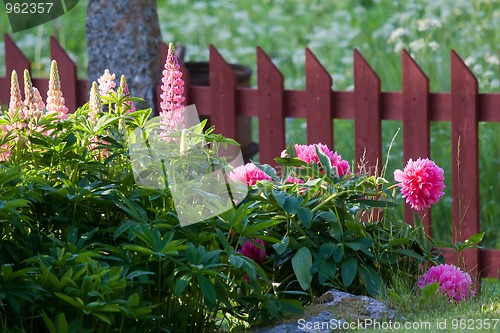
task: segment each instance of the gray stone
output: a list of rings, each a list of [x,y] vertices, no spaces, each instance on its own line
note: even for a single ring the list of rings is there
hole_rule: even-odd
[[[103,73],[106,68],[116,75],[116,83],[118,88],[120,76],[125,75],[131,92],[134,96],[143,98],[147,101],[138,107],[155,107],[155,99],[154,88],[160,80],[162,69],[160,46],[162,41],[160,28],[157,13],[157,0],[89,0],[86,25],[88,53],[88,82],[96,81]]]
[[[383,303],[375,299],[365,296],[358,296],[336,290],[331,290],[316,299],[314,303],[306,308],[304,315],[287,320],[284,322],[271,327],[259,328],[252,331],[254,333],[320,333],[334,331],[343,324],[355,322],[355,323],[368,324],[370,320],[382,322],[385,321],[394,321],[396,317],[396,312]],[[344,328],[339,331],[344,331]]]

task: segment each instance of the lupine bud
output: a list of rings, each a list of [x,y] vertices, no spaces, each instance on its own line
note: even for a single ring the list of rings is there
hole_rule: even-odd
[[[122,90],[122,94],[125,95],[129,95],[130,93],[126,80],[125,76],[123,75],[122,74],[120,81],[120,86]],[[129,107],[128,108],[127,112],[135,112],[136,110],[133,102],[131,101],[129,101],[124,104]]]
[[[102,106],[101,97],[99,93],[99,88],[97,84],[98,83],[94,81],[92,84],[90,93],[89,106],[90,110],[88,114],[88,118],[94,126],[97,122],[97,115],[101,113],[102,111]]]

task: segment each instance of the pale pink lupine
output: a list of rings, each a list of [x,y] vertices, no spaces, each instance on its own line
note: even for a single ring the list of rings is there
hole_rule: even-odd
[[[49,86],[47,94],[46,107],[49,114],[56,114],[59,119],[63,120],[68,118],[68,109],[65,105],[65,100],[62,93],[61,88],[60,80],[58,70],[57,63],[54,59],[51,64],[51,67],[49,79]]]
[[[25,96],[23,114],[24,118],[31,121],[35,118],[38,118],[42,112],[42,111],[45,106],[39,92],[37,88],[33,87],[29,72],[28,70],[24,70],[24,86]]]
[[[122,94],[125,95],[129,95],[130,93],[126,80],[125,76],[123,75],[122,74],[120,81],[120,86],[122,90]],[[134,112],[136,111],[134,103],[131,101],[127,101],[129,102],[125,102],[124,107],[126,107],[127,108],[127,112]]]
[[[87,118],[91,123],[95,126],[97,122],[98,116],[102,111],[102,104],[98,86],[95,80],[92,84],[90,93],[89,102],[89,112]]]
[[[116,77],[115,73],[111,74],[108,69],[105,69],[104,73],[99,79],[98,77],[99,87],[99,92],[101,96],[105,96],[109,95],[110,92],[114,92],[114,88],[116,87],[116,83],[113,81],[117,78]]]
[[[183,96],[184,90],[184,83],[177,58],[174,53],[174,46],[170,42],[167,58],[163,72],[162,84],[161,88],[163,92],[161,96],[162,101],[160,105],[161,109],[160,113],[161,121],[160,119],[161,137],[168,140],[169,133],[170,134],[178,130],[179,126],[184,119],[183,114],[183,103],[185,99]]]
[[[23,114],[24,104],[21,94],[19,84],[17,73],[14,69],[11,75],[11,84],[9,105],[8,109],[8,113],[11,118],[15,116],[17,111],[19,115],[19,118],[24,119],[24,112]],[[21,128],[26,127],[26,124],[21,121],[13,124],[6,125],[6,130],[9,130],[17,128]]]

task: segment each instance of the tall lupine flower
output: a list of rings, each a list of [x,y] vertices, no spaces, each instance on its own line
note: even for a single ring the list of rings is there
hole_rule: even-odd
[[[394,171],[394,177],[396,181],[400,182],[399,184],[403,198],[406,198],[406,202],[410,204],[413,209],[420,210],[426,208],[430,208],[433,204],[437,203],[444,193],[443,190],[445,188],[444,179],[444,171],[428,158],[424,159],[419,158],[415,162],[410,158],[402,172],[400,169]]]
[[[458,301],[472,297],[475,293],[472,289],[472,281],[470,275],[466,272],[464,272],[459,268],[453,265],[445,264],[439,264],[441,265],[431,267],[424,275],[419,278],[418,282],[418,286],[422,289],[428,285],[434,283],[438,283],[440,292],[451,300]]]
[[[125,76],[123,74],[120,79],[120,85],[122,92],[123,95],[129,95],[130,93],[126,80]],[[134,103],[131,101],[129,101],[125,102],[124,108],[128,106],[127,111],[128,112],[134,112],[136,111]]]
[[[29,72],[26,69],[24,72],[24,87],[25,95],[24,108],[23,110],[25,119],[29,119],[38,118],[42,111],[45,106],[39,92],[37,88],[33,87]]]
[[[24,102],[23,102],[20,90],[17,73],[14,69],[11,75],[11,84],[9,105],[8,109],[8,113],[10,117],[14,117],[15,113],[19,111],[19,117],[24,119],[24,111],[23,113],[24,106]],[[22,128],[26,126],[26,124],[22,122],[17,123],[6,126],[6,130],[10,130],[16,128]]]
[[[227,177],[230,181],[234,181],[239,182],[245,184],[249,186],[255,185],[258,181],[265,180],[271,180],[271,178],[261,170],[253,163],[247,163],[246,165],[242,165],[236,168],[229,172]]]
[[[185,99],[183,96],[184,90],[184,83],[177,58],[174,54],[174,46],[170,42],[167,58],[163,72],[162,84],[161,88],[163,92],[161,96],[162,101],[160,105],[161,109],[160,114],[160,127],[162,131],[160,136],[168,141],[168,135],[178,130],[179,124],[181,124],[184,119],[183,114],[183,103]]]
[[[116,83],[114,81],[116,77],[115,73],[111,74],[108,69],[105,69],[104,73],[99,79],[98,77],[99,87],[99,92],[101,96],[105,96],[109,95],[110,92],[114,92],[114,88],[116,87]]]
[[[98,116],[102,111],[102,104],[98,86],[95,80],[92,84],[90,93],[89,104],[89,109],[90,109],[87,117],[94,126],[95,126],[97,122]]]
[[[49,79],[49,86],[47,94],[46,107],[49,114],[56,114],[60,120],[67,119],[68,115],[68,109],[65,105],[65,100],[62,93],[61,89],[61,85],[58,70],[57,63],[54,59],[51,64],[51,67]]]

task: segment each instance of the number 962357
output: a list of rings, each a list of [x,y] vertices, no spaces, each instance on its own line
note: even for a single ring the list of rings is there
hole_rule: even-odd
[[[6,14],[37,14],[50,13],[51,7],[52,9],[53,3],[51,2],[42,2],[44,3],[39,2],[35,3],[36,2],[18,2],[14,3],[6,2],[5,4]]]

